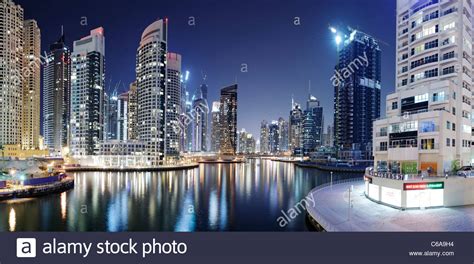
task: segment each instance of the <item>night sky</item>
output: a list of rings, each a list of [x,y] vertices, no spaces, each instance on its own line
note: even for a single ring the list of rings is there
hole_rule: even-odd
[[[396,0],[294,0],[290,1],[276,0],[143,0],[129,1],[117,0],[111,1],[91,0],[71,1],[49,0],[13,0],[25,8],[25,19],[37,19],[42,35],[42,51],[48,50],[50,44],[58,39],[63,24],[68,46],[72,47],[73,41],[89,34],[91,29],[101,26],[105,28],[106,44],[106,79],[107,89],[121,83],[119,91],[125,91],[135,78],[135,57],[141,34],[148,25],[158,18],[169,17],[169,51],[183,54],[183,69],[191,72],[189,85],[193,90],[202,83],[202,71],[207,77],[210,102],[219,99],[219,89],[236,81],[239,85],[238,98],[238,130],[245,128],[258,138],[260,122],[264,119],[270,121],[282,117],[288,120],[292,94],[299,104],[305,105],[308,92],[308,83],[311,79],[311,92],[321,100],[325,113],[325,125],[333,122],[333,88],[330,81],[336,61],[336,47],[328,26],[350,26],[368,33],[381,41],[382,55],[382,116],[385,112],[385,95],[395,90],[395,22]],[[241,64],[248,64],[248,72],[241,72]],[[190,17],[195,17],[195,26],[188,25]],[[294,25],[295,17],[299,17],[301,25]],[[84,16],[87,20],[87,26],[80,25],[85,21]]]

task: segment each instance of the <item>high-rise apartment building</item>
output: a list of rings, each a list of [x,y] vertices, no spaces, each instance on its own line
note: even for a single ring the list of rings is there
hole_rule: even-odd
[[[350,29],[349,32],[342,32],[340,36],[342,46],[338,48],[338,62],[335,68],[335,73],[331,79],[335,89],[334,108],[335,146],[337,147],[340,158],[355,158],[372,159],[372,125],[373,121],[380,117],[381,62],[381,51],[377,40],[370,36],[362,32]]]
[[[118,140],[117,134],[118,135],[117,128],[118,130],[118,95],[117,90],[114,90],[105,94],[105,107],[104,111],[105,115],[104,124],[105,129],[104,140],[108,141],[111,140]]]
[[[166,98],[166,136],[165,138],[166,146],[165,150],[167,158],[173,158],[175,159],[179,157],[181,146],[181,131],[180,116],[182,111],[181,108],[181,93],[182,89],[181,84],[181,65],[182,59],[180,54],[172,53],[168,53],[167,58],[167,75]]]
[[[123,93],[118,96],[117,105],[117,137],[116,135],[117,140],[121,141],[125,141],[129,140],[128,135],[128,119],[129,115],[128,111],[129,107],[129,93],[127,92]]]
[[[138,130],[138,106],[137,87],[136,82],[132,82],[129,89],[128,96],[129,96],[128,101],[128,138],[131,140],[137,140],[139,131]]]
[[[269,153],[273,154],[277,154],[280,153],[280,132],[279,125],[278,121],[272,121],[272,122],[269,126]]]
[[[279,151],[281,152],[285,152],[289,150],[289,129],[288,122],[281,117],[278,119],[279,139]]]
[[[23,71],[24,57],[24,31],[23,24],[24,12],[22,7],[9,0],[2,0],[0,3],[0,33],[0,47],[0,85],[0,145],[11,144],[22,144],[23,110],[23,83],[25,80]]]
[[[405,174],[417,174],[420,170],[432,175],[443,175],[457,166],[472,164],[472,78],[473,8],[471,1],[460,0],[428,1],[398,0],[397,4],[396,47],[397,52],[396,91],[388,96],[386,102],[387,109],[385,118],[373,123],[375,166],[377,170]]]
[[[256,142],[252,134],[248,133],[245,129],[242,129],[238,134],[238,151],[236,151],[240,154],[255,154]]]
[[[209,110],[207,100],[203,98],[193,100],[193,112],[192,110],[193,116],[192,123],[193,131],[192,129],[193,141],[193,151],[198,152],[204,152],[208,151],[208,114]]]
[[[317,150],[318,147],[322,146],[324,121],[323,118],[323,108],[320,104],[320,101],[315,97],[310,94],[307,101],[306,110],[304,111],[303,124],[303,132],[302,139],[303,153],[306,155]]]
[[[37,22],[34,20],[25,20],[23,24],[23,36],[24,68],[22,69],[23,75],[23,106],[22,147],[24,149],[39,149],[40,123],[41,104],[40,100],[41,96],[41,62],[40,58],[41,52],[41,34]]]
[[[158,165],[163,164],[165,157],[166,113],[166,76],[167,72],[166,68],[167,54],[168,24],[167,19],[161,19],[154,22],[147,27],[142,34],[140,44],[137,51],[136,70],[138,106],[138,116],[139,138],[146,146],[145,152],[148,159],[148,165]]]
[[[303,122],[304,118],[303,111],[300,106],[300,105],[292,101],[292,108],[290,113],[289,122],[289,149],[293,155],[301,155],[303,146]]]
[[[261,123],[260,132],[260,154],[269,154],[270,152],[270,140],[269,142],[270,136],[270,131],[268,122],[265,120],[264,119]]]
[[[217,101],[213,102],[212,106],[211,117],[211,151],[214,152],[219,152],[220,146],[220,103],[221,102]]]
[[[104,29],[100,27],[91,31],[90,35],[74,42],[71,58],[72,62],[71,71],[71,151],[73,156],[97,155],[99,152],[99,143],[104,139],[104,90],[105,68],[105,42]]]
[[[51,155],[55,156],[59,156],[63,154],[63,149],[69,146],[70,140],[70,120],[71,76],[71,51],[65,44],[65,38],[63,33],[59,40],[50,45],[47,55],[47,62],[44,67],[43,76],[43,131],[45,144]]]
[[[220,153],[226,155],[233,155],[236,153],[237,143],[237,95],[238,85],[236,84],[224,88],[221,90],[220,103],[221,104],[220,111],[221,124],[220,128]]]

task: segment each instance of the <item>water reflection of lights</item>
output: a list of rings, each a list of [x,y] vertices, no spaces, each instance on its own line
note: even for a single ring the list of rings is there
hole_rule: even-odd
[[[61,210],[61,216],[64,221],[66,219],[67,205],[67,196],[66,192],[62,192],[60,196]]]
[[[14,209],[12,207],[9,213],[9,231],[14,232],[16,227],[16,213]]]
[[[215,229],[217,223],[218,213],[218,204],[217,195],[215,190],[214,190],[210,193],[209,204],[209,225],[210,229]]]

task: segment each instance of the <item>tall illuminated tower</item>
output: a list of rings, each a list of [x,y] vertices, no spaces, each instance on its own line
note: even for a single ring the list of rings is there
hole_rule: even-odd
[[[63,34],[59,40],[52,44],[47,55],[47,63],[44,67],[43,76],[43,129],[45,144],[53,156],[63,154],[63,148],[69,147],[70,135],[70,114],[71,92],[71,54],[70,50],[65,44],[65,38]]]
[[[128,95],[129,96],[128,101],[128,139],[133,140],[137,140],[138,138],[138,107],[137,86],[136,81],[130,84]]]
[[[376,39],[363,32],[349,28],[346,32],[337,33],[336,42],[339,45],[338,50],[338,62],[335,68],[334,74],[331,80],[334,87],[334,110],[335,144],[338,150],[339,158],[344,159],[372,159],[372,125],[373,121],[380,117],[381,64],[381,50]]]
[[[219,152],[220,148],[220,102],[216,101],[217,102],[213,102],[212,106],[211,117],[211,151],[214,152]]]
[[[165,149],[167,158],[171,159],[175,159],[179,157],[181,146],[181,129],[180,125],[181,103],[181,94],[182,90],[181,83],[181,65],[182,59],[180,54],[174,53],[168,53],[167,58],[167,76],[166,99],[166,149]]]
[[[24,61],[24,55],[23,50],[24,46],[23,23],[24,12],[22,7],[9,0],[0,1],[0,9],[9,11],[0,12],[0,30],[2,33],[0,36],[0,66],[0,124],[0,145],[11,144],[21,144],[23,121],[22,111],[23,105],[23,77],[22,72]]]
[[[105,42],[104,29],[100,27],[91,31],[89,36],[84,37],[74,42],[73,51],[71,57],[72,61],[71,74],[71,152],[73,156],[97,155],[99,152],[99,143],[104,139],[104,90],[105,68]]]
[[[24,39],[23,41],[24,45],[23,49],[24,53],[24,69],[22,69],[23,75],[23,116],[22,139],[22,149],[39,149],[40,125],[40,117],[41,79],[41,65],[40,61],[41,45],[41,34],[37,22],[34,20],[25,20],[23,24]]]
[[[168,23],[166,18],[154,22],[147,27],[144,31],[137,51],[136,68],[138,112],[139,140],[145,143],[146,147],[145,152],[148,158],[148,165],[162,165],[165,159],[166,112],[166,79],[167,72],[166,68],[167,56]]]
[[[220,105],[221,103],[220,112],[220,124],[221,122],[220,131],[220,153],[226,155],[235,155],[237,148],[237,92],[238,86],[236,84],[224,88],[221,90]]]

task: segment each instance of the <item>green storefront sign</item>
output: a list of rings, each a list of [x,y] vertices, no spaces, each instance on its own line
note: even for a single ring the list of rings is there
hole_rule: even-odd
[[[417,162],[403,162],[402,165],[402,174],[416,174],[418,173]]]

